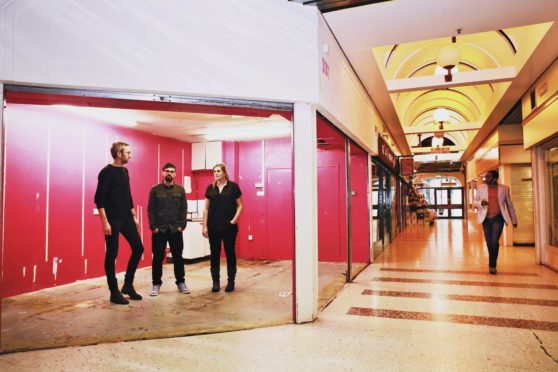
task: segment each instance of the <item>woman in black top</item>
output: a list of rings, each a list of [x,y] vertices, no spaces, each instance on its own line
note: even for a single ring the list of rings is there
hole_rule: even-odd
[[[213,167],[213,171],[215,182],[208,186],[205,193],[205,204],[203,216],[203,236],[209,238],[210,246],[210,252],[211,272],[213,283],[212,292],[218,292],[220,288],[220,264],[221,242],[223,243],[227,260],[227,265],[228,283],[225,289],[226,293],[234,290],[236,271],[236,264],[235,243],[238,230],[237,222],[244,208],[241,196],[242,194],[237,183],[230,181],[227,167],[223,164],[218,164]]]

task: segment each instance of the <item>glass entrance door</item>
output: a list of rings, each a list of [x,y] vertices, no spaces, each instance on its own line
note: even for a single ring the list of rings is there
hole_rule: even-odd
[[[435,188],[435,205],[433,206],[437,213],[437,218],[463,218],[464,214],[463,208],[464,208],[463,201],[464,203],[463,194],[463,188]]]

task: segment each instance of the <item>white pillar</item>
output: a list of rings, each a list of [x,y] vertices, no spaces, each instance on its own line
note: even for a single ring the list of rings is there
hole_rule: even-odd
[[[531,149],[532,169],[533,194],[534,212],[535,249],[536,257],[536,264],[542,264],[549,265],[548,254],[547,250],[548,224],[546,206],[548,202],[545,199],[547,192],[546,188],[545,171],[544,152],[538,147],[536,146]]]
[[[295,216],[295,258],[294,262],[295,278],[295,323],[311,322],[316,318],[318,309],[318,265],[317,204],[317,158],[316,109],[311,105],[297,102],[294,106],[294,124],[293,128],[294,158],[294,194]]]

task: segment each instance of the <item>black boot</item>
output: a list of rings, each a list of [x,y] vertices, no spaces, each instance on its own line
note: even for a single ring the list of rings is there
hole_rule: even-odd
[[[233,280],[228,280],[228,283],[225,289],[225,292],[230,292],[234,291],[235,283],[235,281]]]
[[[220,284],[219,280],[213,280],[213,283],[212,292],[219,292],[220,288]]]
[[[113,290],[112,292],[111,290],[110,301],[111,302],[116,304],[125,305],[129,304],[129,301],[122,296],[121,292],[117,290]]]
[[[129,295],[130,299],[135,300],[141,300],[142,298],[142,296],[137,293],[134,288],[132,284],[124,284],[121,291],[124,295],[125,294]]]

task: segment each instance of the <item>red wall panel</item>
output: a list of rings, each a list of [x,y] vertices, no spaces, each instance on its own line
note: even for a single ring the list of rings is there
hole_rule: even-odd
[[[238,182],[243,194],[245,211],[239,222],[239,234],[237,240],[237,256],[245,258],[278,259],[293,259],[294,251],[294,241],[292,240],[294,223],[292,177],[292,146],[289,138],[262,141],[258,141],[242,142],[238,144],[238,156],[235,165],[239,172]],[[274,241],[271,237],[280,235],[281,239]],[[253,240],[248,240],[251,234]],[[262,167],[262,153],[263,155],[263,170]],[[256,186],[257,183],[264,187]]]
[[[362,150],[351,143],[350,165],[351,205],[351,254],[352,262],[369,263],[370,246],[369,241],[369,221],[368,198],[368,173],[367,169],[368,165],[367,161],[368,157],[367,153]]]
[[[15,286],[2,286],[2,296],[5,297],[22,292],[22,288],[31,291],[39,288],[39,283],[49,286],[53,284],[53,278],[48,272],[50,263],[46,251],[46,224],[47,190],[46,186],[48,149],[45,140],[48,136],[48,128],[42,124],[40,116],[33,112],[24,115],[6,110],[5,132],[6,150],[5,154],[6,168],[6,174],[11,175],[10,182],[6,182],[5,187],[4,213],[3,226],[4,230],[2,279],[3,283],[9,280],[17,282]],[[22,122],[22,126],[16,125],[17,121]]]
[[[156,136],[129,128],[119,127],[94,119],[90,119],[46,105],[17,104],[8,101],[6,112],[6,163],[3,256],[2,298],[22,293],[73,282],[77,280],[104,276],[104,240],[98,215],[94,214],[95,206],[93,201],[99,172],[106,164],[113,162],[108,149],[114,141],[124,141],[131,145],[132,158],[128,166],[133,200],[140,222],[145,251],[139,267],[151,266],[151,235],[148,224],[147,205],[149,191],[153,185],[161,181],[161,166],[169,160],[177,166],[177,183],[183,184],[183,175],[192,177],[193,192],[187,199],[203,199],[205,189],[213,179],[211,171],[191,172],[191,144]],[[264,177],[262,181],[262,141],[236,143],[230,142],[224,143],[224,158],[231,171],[231,177],[240,184],[246,209],[239,223],[240,231],[237,251],[239,257],[277,259],[292,259],[294,251],[293,243],[284,232],[293,227],[292,178],[292,148],[290,139],[264,141],[265,153],[263,167]],[[131,252],[127,242],[122,238],[116,266],[118,272],[124,271]],[[280,222],[265,217],[271,208]],[[269,238],[281,235],[283,242]],[[264,189],[264,196],[256,195]],[[264,188],[255,184],[264,182]],[[248,235],[253,235],[253,240],[248,240]]]
[[[139,267],[149,266],[151,262],[151,238],[147,216],[147,202],[150,188],[161,180],[159,160],[175,162],[179,174],[190,175],[191,145],[127,128],[112,126],[96,120],[88,119],[47,106],[20,105],[9,103],[6,109],[6,163],[4,224],[2,296],[6,297],[35,290],[72,282],[81,279],[103,276],[104,242],[99,217],[93,213],[95,206],[93,200],[99,171],[108,163],[113,162],[108,149],[113,141],[129,142],[133,156],[128,166],[133,199],[141,225],[140,235],[144,241],[145,252]],[[118,272],[124,271],[131,252],[127,242],[122,238],[116,267]],[[184,170],[181,162],[184,153]]]
[[[317,153],[318,175],[318,261],[337,262],[347,262],[347,255],[346,190],[346,171],[345,138],[318,116],[317,123],[317,133],[319,144]]]

